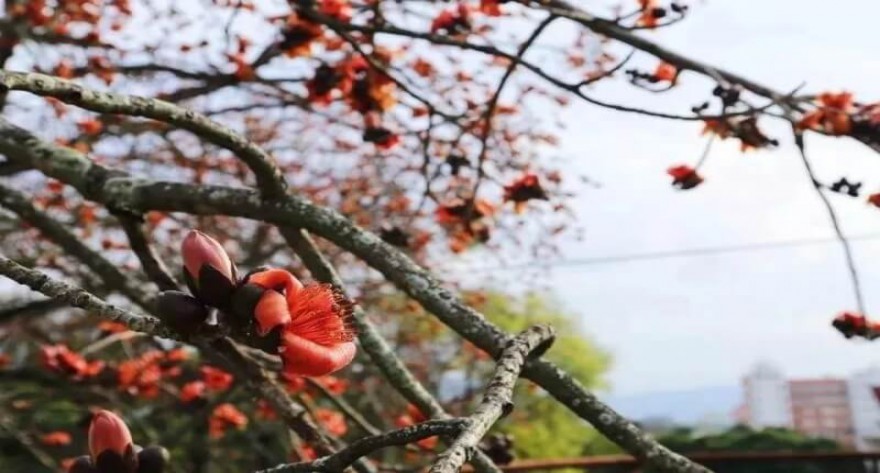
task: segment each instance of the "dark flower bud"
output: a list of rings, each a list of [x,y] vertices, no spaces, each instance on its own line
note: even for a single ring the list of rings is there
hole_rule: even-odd
[[[84,455],[76,458],[70,466],[67,473],[97,473],[97,471],[92,464],[91,459],[88,455]]]
[[[192,334],[206,321],[209,315],[208,309],[197,299],[189,295],[179,291],[163,291],[157,298],[156,305],[157,312],[164,322],[173,329],[183,334]]]
[[[138,455],[138,466],[137,473],[162,473],[170,460],[170,455],[168,450],[160,446],[151,446],[140,451]]]

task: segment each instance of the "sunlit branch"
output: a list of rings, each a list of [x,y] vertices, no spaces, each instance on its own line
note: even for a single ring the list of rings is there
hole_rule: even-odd
[[[447,450],[440,454],[431,468],[429,473],[454,473],[458,471],[477,448],[478,444],[495,422],[513,409],[513,390],[527,358],[534,351],[544,352],[552,343],[555,336],[553,329],[545,325],[538,325],[527,329],[509,341],[498,360],[494,374],[488,384],[482,400],[473,414],[466,419],[466,426]]]

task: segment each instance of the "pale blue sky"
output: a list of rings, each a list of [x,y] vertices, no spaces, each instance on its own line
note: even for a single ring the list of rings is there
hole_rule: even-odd
[[[846,342],[828,324],[839,310],[855,308],[839,245],[828,244],[787,249],[558,269],[553,272],[553,284],[564,303],[581,317],[585,329],[614,355],[614,367],[609,378],[616,394],[738,383],[742,373],[758,359],[768,359],[795,376],[844,375],[880,360],[880,345]],[[699,137],[700,125],[626,115],[578,103],[566,111],[565,120],[580,124],[564,133],[561,152],[571,158],[571,167],[600,181],[603,187],[585,192],[576,206],[587,231],[585,241],[565,247],[565,258],[587,257],[832,236],[826,213],[805,176],[784,124],[766,128],[783,142],[779,150],[741,154],[735,142],[716,145],[705,168],[706,184],[691,192],[675,192],[664,172],[670,164],[696,161],[705,142]],[[689,19],[669,30],[648,34],[671,48],[786,91],[806,80],[806,91],[847,88],[863,101],[880,101],[880,57],[876,53],[880,1],[861,0],[829,2],[818,0],[715,0],[696,3]],[[808,147],[819,175],[828,180],[845,175],[865,181],[866,190],[880,191],[880,156],[851,140],[809,136]],[[880,240],[854,243],[869,312],[880,314],[880,270],[872,263],[880,258]],[[880,211],[857,200],[831,197],[848,234],[880,233]],[[665,97],[647,97],[656,108],[676,107],[683,112],[706,95],[709,85],[691,75],[684,75],[679,93]],[[604,85],[592,92],[609,100],[639,103],[645,98],[620,83]]]

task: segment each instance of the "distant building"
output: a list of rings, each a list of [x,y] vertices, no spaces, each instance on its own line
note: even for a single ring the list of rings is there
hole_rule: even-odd
[[[832,439],[844,446],[864,451],[869,450],[880,451],[880,367],[876,367],[854,374],[847,379],[826,378],[820,379],[800,379],[786,380],[781,371],[765,362],[757,366],[743,378],[744,402],[733,414],[737,420],[754,428],[779,427],[789,428],[809,436]]]
[[[854,429],[856,433],[855,447],[860,450],[880,450],[880,368],[874,367],[867,370],[856,373],[847,380],[849,403],[853,416]]]
[[[743,382],[745,397],[744,415],[747,424],[755,428],[778,427],[792,427],[790,399],[787,382],[781,372],[768,363],[760,363],[751,372],[744,377]]]
[[[840,379],[806,379],[804,380],[791,380],[788,384],[790,396],[791,410],[794,430],[809,436],[832,439],[846,447],[855,448],[855,433],[848,389],[847,382]]]

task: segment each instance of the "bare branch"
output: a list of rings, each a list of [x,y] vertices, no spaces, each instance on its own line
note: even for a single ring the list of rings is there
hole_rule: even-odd
[[[432,420],[375,436],[360,439],[338,452],[311,462],[304,462],[281,465],[270,469],[262,470],[256,473],[276,473],[339,472],[351,465],[358,459],[380,449],[395,446],[404,446],[431,437],[457,434],[464,427],[464,422],[460,419],[448,419],[446,420]]]
[[[448,450],[439,455],[429,473],[454,473],[458,471],[477,448],[479,442],[498,419],[510,413],[513,408],[513,389],[528,356],[534,351],[545,351],[554,340],[555,334],[551,327],[544,325],[538,325],[527,329],[512,339],[499,357],[494,375],[488,385],[482,401],[473,414],[467,418],[467,425],[456,438]]]

